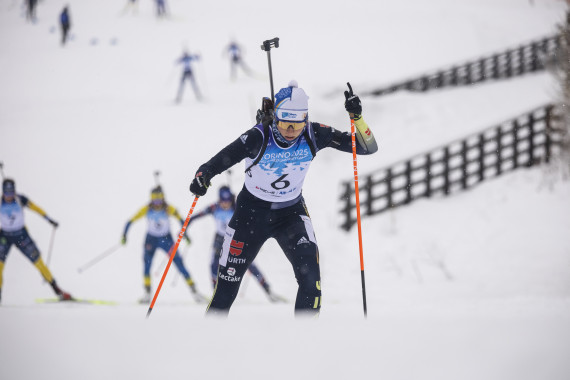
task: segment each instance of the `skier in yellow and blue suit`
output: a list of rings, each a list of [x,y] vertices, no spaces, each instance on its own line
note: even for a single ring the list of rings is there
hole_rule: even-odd
[[[25,196],[21,194],[16,194],[15,187],[15,180],[7,178],[2,182],[2,196],[0,210],[0,300],[3,280],[2,275],[6,258],[12,245],[14,245],[31,261],[45,279],[50,285],[60,300],[68,301],[73,300],[70,294],[60,289],[50,271],[41,258],[40,253],[36,245],[29,235],[25,226],[24,219],[24,207],[28,207],[43,217],[56,228],[59,224],[49,217],[44,210],[32,202]]]
[[[164,193],[159,185],[151,191],[151,202],[143,207],[126,223],[123,234],[122,243],[126,245],[127,239],[127,234],[131,224],[141,218],[146,216],[148,224],[148,228],[144,246],[144,286],[145,292],[140,301],[142,303],[149,303],[151,299],[151,283],[150,270],[153,258],[157,248],[160,248],[169,254],[174,242],[170,230],[169,215],[178,219],[183,226],[184,220],[175,208],[165,202]],[[205,297],[198,293],[194,282],[184,264],[180,255],[176,252],[173,262],[185,279],[197,303],[206,301]],[[188,243],[190,242],[188,237],[184,236]]]

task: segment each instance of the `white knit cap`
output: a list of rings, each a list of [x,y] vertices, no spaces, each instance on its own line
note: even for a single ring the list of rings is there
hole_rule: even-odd
[[[307,119],[308,111],[308,100],[309,98],[304,91],[304,90],[298,87],[297,81],[291,80],[287,88],[282,88],[275,96],[275,114],[278,121],[303,121]]]

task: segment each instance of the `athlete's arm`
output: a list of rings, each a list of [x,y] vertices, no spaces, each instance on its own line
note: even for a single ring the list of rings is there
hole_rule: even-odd
[[[350,132],[342,132],[328,126],[317,123],[312,123],[312,127],[315,135],[316,144],[318,150],[328,147],[331,147],[346,152],[352,152],[352,137]],[[368,126],[361,116],[357,121],[355,118],[356,136],[356,153],[360,155],[366,155],[375,153],[378,149],[374,135]]]
[[[263,143],[263,134],[256,128],[251,128],[234,141],[225,147],[207,162],[201,166],[197,171],[207,172],[211,175],[210,178],[221,173],[247,157],[254,159],[259,152]]]
[[[50,223],[57,228],[58,224],[58,223],[49,217],[45,211],[40,207],[31,201],[26,197],[22,195],[19,196],[21,203],[22,201],[22,205],[29,208],[43,217]]]
[[[27,200],[27,202],[22,204],[24,204],[27,207],[40,215],[45,218],[46,216],[47,218],[47,213],[41,208],[30,200]]]
[[[182,225],[183,225],[185,220],[184,220],[175,207],[171,205],[167,205],[167,210],[166,208],[167,215],[172,216],[179,220],[181,224]]]
[[[207,215],[211,215],[215,209],[216,205],[214,204],[212,204],[205,209],[198,213],[192,216],[190,223],[191,223],[194,221]]]
[[[126,243],[126,236],[130,227],[132,223],[143,217],[147,214],[149,207],[148,205],[147,205],[143,207],[126,223],[123,234],[123,239]]]

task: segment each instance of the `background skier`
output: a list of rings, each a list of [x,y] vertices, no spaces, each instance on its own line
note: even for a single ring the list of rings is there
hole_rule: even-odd
[[[176,101],[178,104],[182,99],[184,89],[184,85],[187,80],[189,81],[193,89],[197,99],[201,100],[202,98],[194,76],[192,71],[191,62],[194,60],[199,60],[201,56],[191,54],[187,51],[184,51],[182,56],[175,63],[183,65],[183,69],[182,74],[177,94]]]
[[[45,279],[51,286],[56,295],[62,300],[68,301],[73,299],[70,294],[60,289],[50,271],[41,258],[40,253],[35,243],[31,238],[25,226],[24,219],[24,207],[27,207],[44,217],[54,228],[58,228],[58,223],[49,217],[44,210],[29,200],[26,196],[16,193],[14,180],[8,178],[3,180],[2,187],[2,197],[0,209],[0,298],[1,301],[1,296],[4,265],[10,249],[13,244],[31,261]]]
[[[230,61],[230,79],[233,80],[237,79],[237,68],[241,67],[244,72],[249,76],[253,75],[248,67],[243,60],[242,49],[240,45],[236,41],[231,41],[227,47],[226,52],[229,57]]]
[[[61,44],[64,45],[67,41],[68,33],[70,29],[71,25],[71,22],[69,12],[69,7],[65,6],[61,13],[59,18],[62,35]]]
[[[159,185],[151,190],[151,200],[149,204],[144,206],[126,223],[121,242],[126,245],[128,231],[132,223],[146,216],[148,224],[148,228],[144,246],[144,272],[143,276],[144,288],[144,294],[140,301],[142,303],[149,303],[151,299],[151,280],[150,271],[155,251],[159,248],[170,254],[170,250],[175,245],[170,230],[169,216],[172,216],[178,219],[183,226],[184,221],[176,209],[165,202],[163,191]],[[176,252],[173,262],[185,279],[196,301],[202,303],[205,299],[197,290],[194,282],[184,264],[180,255]],[[188,243],[189,239],[185,237]]]

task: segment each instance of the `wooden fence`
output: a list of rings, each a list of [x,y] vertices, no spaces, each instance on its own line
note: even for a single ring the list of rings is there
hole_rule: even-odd
[[[549,57],[555,55],[560,46],[560,35],[555,35],[506,51],[429,74],[365,93],[363,95],[380,96],[403,90],[422,92],[439,88],[468,85],[485,81],[509,78],[544,69]]]
[[[437,194],[449,195],[454,192],[467,189],[487,179],[521,167],[529,167],[543,161],[548,163],[557,140],[552,127],[553,105],[547,105],[495,127],[417,156],[413,158],[359,177],[359,191],[362,217],[366,218],[400,206],[409,204],[420,197],[430,197]],[[341,211],[344,220],[341,227],[348,231],[356,222],[356,213],[354,191],[354,179],[342,182]]]

